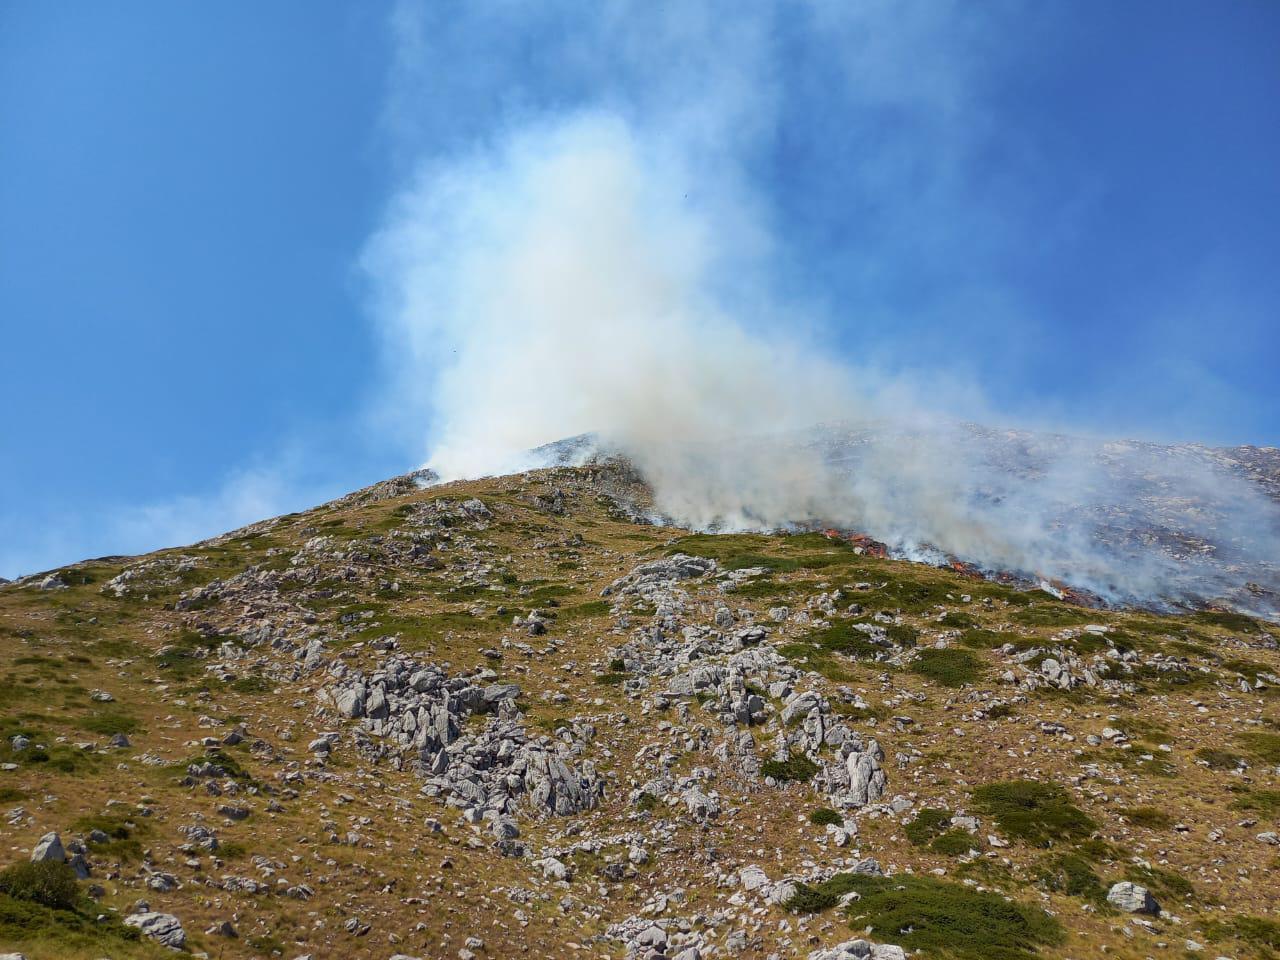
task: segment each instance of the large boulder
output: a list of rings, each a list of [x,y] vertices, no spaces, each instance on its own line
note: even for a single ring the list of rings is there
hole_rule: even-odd
[[[46,861],[65,862],[67,858],[65,849],[57,832],[51,832],[44,835],[32,850],[31,857],[31,862],[41,862]]]
[[[181,950],[186,945],[186,934],[179,920],[175,915],[156,912],[134,913],[123,920],[125,925],[138,928],[141,933],[165,946],[175,950]]]
[[[1148,890],[1143,886],[1127,881],[1123,881],[1115,884],[1111,887],[1107,895],[1107,901],[1118,909],[1126,912],[1135,913],[1157,914],[1160,910],[1159,906]]]
[[[846,761],[850,784],[849,795],[855,805],[861,806],[877,802],[883,795],[886,785],[887,779],[881,765],[884,755],[877,741],[872,739],[864,751],[851,753]]]

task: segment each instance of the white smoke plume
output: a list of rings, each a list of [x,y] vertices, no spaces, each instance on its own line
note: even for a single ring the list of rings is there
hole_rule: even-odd
[[[1016,436],[978,438],[955,424],[961,414],[986,413],[974,388],[882,376],[868,361],[841,359],[826,346],[819,312],[775,293],[770,264],[782,249],[741,169],[742,150],[726,147],[728,121],[743,118],[753,89],[762,93],[755,129],[767,129],[768,89],[744,79],[743,48],[758,56],[760,32],[747,23],[743,40],[711,82],[680,105],[669,78],[670,100],[635,111],[603,107],[528,118],[457,153],[420,164],[363,258],[396,373],[398,403],[423,422],[428,464],[447,479],[508,472],[529,466],[532,447],[578,434],[595,433],[602,447],[629,455],[653,486],[657,510],[683,524],[730,531],[823,522],[863,530],[912,556],[939,550],[986,567],[1044,574],[1116,599],[1212,598],[1241,587],[1240,571],[1263,569],[1266,590],[1280,589],[1270,557],[1280,556],[1280,510],[1203,450],[1172,459],[1142,446],[1059,440],[1048,444]],[[1219,543],[1208,567],[1191,546],[1179,554],[1124,540],[1116,517],[1137,505],[1154,537]],[[941,114],[950,125],[959,93],[931,87],[894,95],[942,98]],[[874,55],[856,80],[875,92]],[[804,432],[824,422],[849,441],[832,449],[831,431]],[[856,304],[840,320],[857,329]],[[1167,516],[1170,496],[1185,508]]]

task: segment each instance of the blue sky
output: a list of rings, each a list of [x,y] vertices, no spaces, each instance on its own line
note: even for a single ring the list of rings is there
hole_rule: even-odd
[[[369,260],[370,245],[414,179],[586,110],[617,119],[648,155],[679,156],[682,202],[768,281],[770,295],[832,355],[910,376],[917,384],[963,383],[994,416],[1106,433],[1227,443],[1280,443],[1280,4],[1268,2],[776,3],[741,12],[733,5],[297,2],[197,4],[0,1],[0,320],[5,363],[0,385],[0,575],[14,576],[79,558],[189,541],[410,469],[427,458],[440,423],[432,391],[451,346],[414,352],[381,314],[386,279]],[[753,298],[743,270],[715,280],[725,305]],[[763,239],[745,244],[738,222],[749,223]]]

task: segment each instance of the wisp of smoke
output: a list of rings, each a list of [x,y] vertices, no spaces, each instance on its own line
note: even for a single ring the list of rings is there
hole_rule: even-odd
[[[953,412],[920,400],[927,391],[830,359],[792,311],[772,298],[759,251],[768,248],[767,230],[746,215],[754,204],[724,185],[706,202],[702,183],[714,175],[659,138],[642,136],[615,114],[590,112],[521,131],[502,144],[449,164],[424,168],[398,201],[366,254],[407,400],[429,415],[430,466],[447,479],[508,472],[533,465],[529,451],[540,444],[591,431],[604,449],[627,455],[650,482],[660,514],[694,528],[730,530],[822,523],[863,530],[913,557],[941,551],[986,567],[1041,573],[1119,600],[1218,596],[1241,585],[1233,561],[1255,568],[1280,552],[1277,506],[1202,451],[1171,459],[1137,443],[1118,447],[1024,434],[986,435],[955,425]],[[1186,549],[1161,552],[1128,536],[1140,519],[1150,538],[1180,541]],[[1196,551],[1204,541],[1217,544],[1209,566]]]

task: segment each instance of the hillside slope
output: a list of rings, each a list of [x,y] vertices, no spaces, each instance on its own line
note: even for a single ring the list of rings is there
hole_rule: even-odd
[[[41,854],[85,871],[75,904],[46,908],[13,869],[0,876],[0,948],[42,958],[173,957],[150,933],[212,957],[785,957],[899,956],[892,945],[933,958],[1270,956],[1280,950],[1280,659],[1273,626],[1235,614],[1090,610],[938,568],[875,557],[823,534],[710,536],[634,522],[645,491],[617,465],[600,464],[423,488],[410,476],[187,548],[79,563],[47,576],[0,586],[0,836],[7,864],[23,863],[50,832]]]

